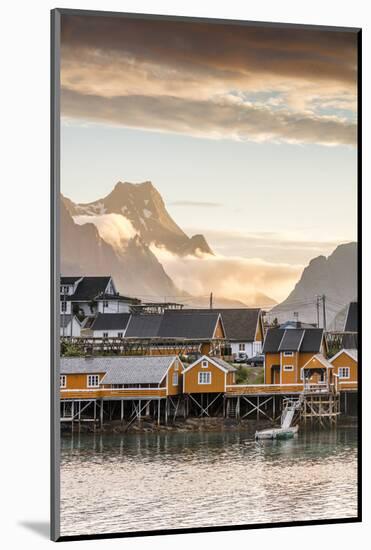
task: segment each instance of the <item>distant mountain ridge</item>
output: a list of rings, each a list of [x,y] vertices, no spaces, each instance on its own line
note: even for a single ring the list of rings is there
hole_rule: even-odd
[[[63,197],[64,203],[71,216],[93,216],[105,214],[121,214],[130,222],[144,243],[148,245],[154,244],[165,248],[171,252],[182,256],[190,254],[194,255],[198,253],[214,254],[203,235],[195,235],[189,238],[182,229],[176,224],[167,211],[165,204],[160,194],[150,181],[137,184],[126,182],[118,182],[110,193],[105,197],[89,203],[79,204],[74,203],[69,199]]]
[[[352,301],[357,300],[357,242],[351,242],[338,246],[329,257],[319,256],[311,260],[309,264],[304,270],[300,279],[291,293],[285,300],[270,311],[270,317],[276,317],[280,323],[293,318],[294,312],[298,312],[299,318],[302,322],[317,323],[317,318],[315,301],[317,295],[326,295],[326,312],[327,324],[331,324],[338,313]],[[320,326],[322,326],[322,308],[320,314]]]

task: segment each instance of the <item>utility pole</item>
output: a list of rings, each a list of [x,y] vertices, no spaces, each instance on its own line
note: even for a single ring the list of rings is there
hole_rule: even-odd
[[[210,296],[209,309],[213,309],[213,294],[211,291]]]
[[[319,328],[320,321],[319,316],[319,312],[320,296],[318,295],[316,295],[316,305],[317,321],[317,328]]]
[[[322,296],[323,318],[323,328],[325,332],[326,330],[326,296],[324,293]]]

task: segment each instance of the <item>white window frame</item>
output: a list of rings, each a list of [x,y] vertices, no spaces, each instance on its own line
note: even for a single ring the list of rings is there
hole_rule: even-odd
[[[104,338],[108,338],[109,337],[109,333],[107,332],[103,332],[102,338],[103,337]]]
[[[117,335],[117,337],[122,338],[123,338],[123,332],[118,332]]]
[[[292,357],[294,356],[294,352],[292,351],[284,351],[283,356],[286,357]]]
[[[179,383],[179,379],[178,372],[173,372],[172,385],[174,386],[178,386]]]
[[[349,379],[350,377],[350,367],[344,366],[346,367],[339,367],[338,370],[338,375],[339,379]],[[346,373],[346,375],[342,374],[345,373]]]
[[[104,309],[109,307],[109,301],[105,300],[103,302],[103,307]]]
[[[198,373],[198,384],[203,385],[210,385],[212,382],[212,374],[210,371],[206,372],[202,372],[202,371]]]
[[[99,375],[95,374],[89,374],[91,375],[87,375],[87,387],[90,388],[95,388],[99,387]]]
[[[239,343],[239,351],[245,351],[246,349],[245,343]]]
[[[201,365],[203,369],[204,368],[208,368],[208,362],[207,360],[203,360]]]
[[[67,379],[66,375],[60,375],[60,388],[66,388],[67,384]]]
[[[174,371],[178,371],[179,369],[179,365],[177,361],[174,365]]]
[[[294,365],[284,365],[283,368],[284,371],[289,372],[293,372],[294,370]]]
[[[62,300],[61,303],[61,311],[62,313],[66,313],[67,311],[67,301]]]

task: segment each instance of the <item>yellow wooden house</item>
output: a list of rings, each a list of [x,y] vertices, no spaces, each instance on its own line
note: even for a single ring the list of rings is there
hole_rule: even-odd
[[[204,393],[225,393],[227,385],[235,384],[235,375],[236,369],[228,363],[220,358],[203,355],[184,370],[183,375],[183,393],[187,394]]]
[[[330,359],[330,362],[333,367],[333,372],[338,378],[338,383],[340,390],[354,390],[358,389],[358,354],[357,349],[342,349]]]
[[[311,360],[314,355],[319,354],[326,356],[326,346],[323,334],[323,329],[313,328],[298,329],[292,328],[283,329],[281,328],[269,328],[266,334],[263,347],[264,361],[264,380],[265,384],[274,385],[303,385],[303,368]],[[315,373],[315,369],[313,369],[313,376]]]

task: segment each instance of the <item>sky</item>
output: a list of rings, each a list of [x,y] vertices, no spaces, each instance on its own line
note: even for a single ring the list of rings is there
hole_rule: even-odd
[[[118,181],[140,182],[150,180],[161,194],[172,217],[188,234],[203,233],[216,254],[296,266],[298,273],[312,257],[330,254],[338,244],[356,239],[356,66],[357,62],[356,35],[352,32],[273,28],[204,22],[174,21],[84,16],[62,16],[61,97],[61,171],[62,193],[76,202],[89,202],[107,195]],[[294,282],[288,279],[283,295]]]

